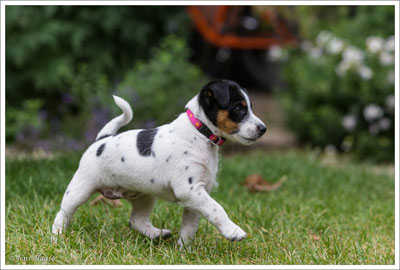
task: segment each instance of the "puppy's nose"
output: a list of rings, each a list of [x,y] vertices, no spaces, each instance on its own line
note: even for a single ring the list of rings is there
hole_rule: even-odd
[[[257,126],[258,130],[261,135],[263,135],[266,131],[267,130],[265,125],[261,124]]]

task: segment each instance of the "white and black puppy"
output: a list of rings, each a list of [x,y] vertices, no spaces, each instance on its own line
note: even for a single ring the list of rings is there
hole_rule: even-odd
[[[239,241],[248,236],[241,228],[231,221],[224,210],[209,194],[215,184],[218,167],[218,148],[226,139],[244,144],[251,144],[263,135],[266,130],[264,123],[253,114],[247,92],[236,83],[228,80],[216,80],[205,85],[199,93],[187,103],[185,112],[172,122],[157,128],[136,130],[132,130],[117,134],[118,129],[130,122],[132,118],[132,110],[126,101],[114,95],[115,103],[122,109],[123,114],[113,119],[99,132],[96,142],[89,147],[80,160],[79,167],[68,186],[61,203],[61,209],[56,216],[52,229],[53,234],[60,234],[65,230],[78,207],[87,201],[94,192],[101,192],[106,198],[113,199],[123,198],[131,201],[133,209],[129,221],[130,226],[150,238],[167,237],[171,235],[171,231],[167,229],[158,229],[152,225],[149,218],[156,197],[182,204],[184,209],[178,244],[182,245],[191,241],[196,233],[200,216],[204,216],[217,228],[224,237],[232,241]]]

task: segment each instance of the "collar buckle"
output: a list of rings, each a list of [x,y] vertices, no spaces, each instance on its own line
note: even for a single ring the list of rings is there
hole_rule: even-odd
[[[217,136],[216,138],[218,139],[215,141],[210,139],[211,143],[218,146],[222,145],[223,141],[220,137]]]

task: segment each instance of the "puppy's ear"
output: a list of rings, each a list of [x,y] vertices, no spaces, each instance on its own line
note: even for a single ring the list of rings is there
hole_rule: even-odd
[[[209,95],[213,95],[219,104],[222,108],[226,108],[229,103],[229,85],[226,83],[222,81],[218,81],[211,83],[208,88],[210,92],[206,93]]]

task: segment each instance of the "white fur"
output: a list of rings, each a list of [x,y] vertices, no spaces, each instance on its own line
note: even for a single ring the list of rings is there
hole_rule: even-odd
[[[104,126],[97,136],[96,139],[97,140],[103,136],[108,135],[113,135],[123,126],[124,126],[129,123],[132,119],[133,115],[132,110],[128,102],[117,96],[113,95],[114,100],[117,105],[123,112],[124,113],[115,118]]]
[[[250,103],[251,105],[249,98],[246,93],[242,90],[240,90],[245,98],[246,102],[248,105],[248,116],[247,120],[241,123],[240,126],[239,132],[234,134],[230,139],[247,145],[254,143],[255,140],[259,138],[258,129],[257,127],[265,124],[256,116],[255,116],[251,108]]]
[[[131,130],[117,135],[104,138],[92,144],[83,155],[80,161],[79,166],[68,187],[61,204],[61,209],[56,216],[52,229],[53,234],[60,234],[65,230],[77,208],[89,199],[90,195],[97,191],[116,190],[120,193],[127,192],[135,195],[128,198],[133,206],[130,222],[131,226],[143,234],[151,238],[167,236],[171,234],[170,230],[156,228],[151,225],[149,217],[156,196],[169,201],[181,203],[185,208],[180,232],[179,245],[190,243],[196,233],[200,216],[206,217],[221,233],[225,237],[233,241],[245,238],[247,234],[238,226],[231,221],[224,210],[209,194],[216,182],[216,176],[218,168],[218,146],[214,145],[193,127],[185,112],[172,122],[159,127],[153,142],[152,149],[154,155],[146,156],[139,155],[136,143],[136,138],[140,130]],[[115,102],[122,109],[123,114],[109,122],[99,133],[98,138],[105,135],[114,135],[120,127],[127,124],[132,119],[132,112],[128,103],[120,98],[114,97]],[[196,96],[185,105],[217,135],[223,135],[205,116]],[[248,124],[244,124],[244,133],[250,136],[255,123],[262,122],[253,115],[249,105],[250,114]],[[95,155],[102,144],[106,144],[100,156]]]

